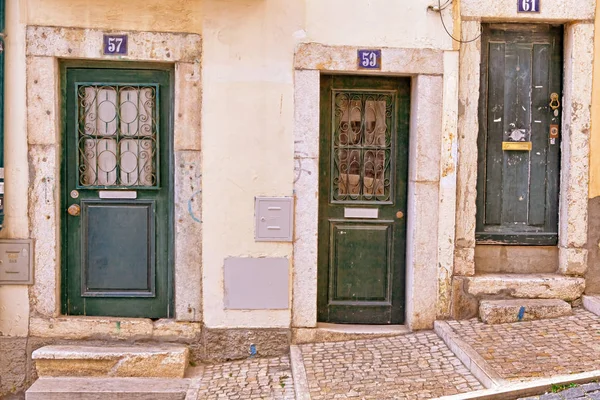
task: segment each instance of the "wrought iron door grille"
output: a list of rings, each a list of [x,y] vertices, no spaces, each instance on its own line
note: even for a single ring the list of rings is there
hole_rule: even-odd
[[[154,85],[114,85],[80,84],[77,89],[78,99],[78,163],[79,173],[78,188],[117,188],[122,187],[159,188],[158,163],[158,87]]]
[[[395,122],[392,118],[395,114],[395,92],[386,92],[334,91],[333,102],[334,114],[332,132],[332,203],[391,203],[393,198],[394,164],[393,150],[395,145]]]

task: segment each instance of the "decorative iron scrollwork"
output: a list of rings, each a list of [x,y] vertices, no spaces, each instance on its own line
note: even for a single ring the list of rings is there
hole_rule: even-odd
[[[334,108],[332,136],[332,200],[336,202],[389,202],[392,198],[392,184],[394,177],[393,167],[394,129],[394,93],[388,92],[379,93],[369,92],[335,91],[334,96]]]
[[[129,86],[80,85],[78,89],[78,116],[79,120],[78,139],[79,154],[78,158],[79,174],[79,186],[84,187],[158,187],[157,165],[158,161],[157,87],[152,85]]]

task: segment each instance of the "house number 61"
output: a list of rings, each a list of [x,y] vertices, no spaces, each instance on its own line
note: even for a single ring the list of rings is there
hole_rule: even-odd
[[[521,12],[539,12],[539,0],[518,0],[518,11]]]

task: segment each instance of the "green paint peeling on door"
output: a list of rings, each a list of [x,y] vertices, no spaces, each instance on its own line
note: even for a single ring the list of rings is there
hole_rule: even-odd
[[[561,121],[562,108],[558,99],[562,99],[562,42],[563,30],[560,26],[513,24],[485,24],[482,39],[481,90],[479,109],[480,130],[478,138],[479,158],[477,192],[477,219],[476,236],[478,243],[494,243],[528,245],[556,245],[558,238],[558,209]]]

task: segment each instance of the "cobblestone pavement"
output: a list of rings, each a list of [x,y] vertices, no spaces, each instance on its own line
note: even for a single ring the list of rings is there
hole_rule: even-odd
[[[556,393],[550,393],[539,396],[530,397],[518,399],[521,400],[575,400],[579,399],[594,400],[600,400],[600,383],[588,383]]]
[[[421,332],[396,337],[333,343],[322,343],[301,345],[308,385],[312,400],[349,399],[353,398],[368,399],[425,399],[483,389],[481,385],[433,332]]]
[[[200,380],[197,400],[213,400],[257,399],[290,400],[295,399],[293,382],[289,356],[283,356],[274,358],[256,358],[217,364],[205,364],[191,369],[189,377]]]
[[[518,380],[569,374],[600,369],[600,317],[578,307],[571,316],[552,319],[495,325],[484,324],[475,319],[464,321],[447,321],[460,338],[473,347],[503,379]]]

